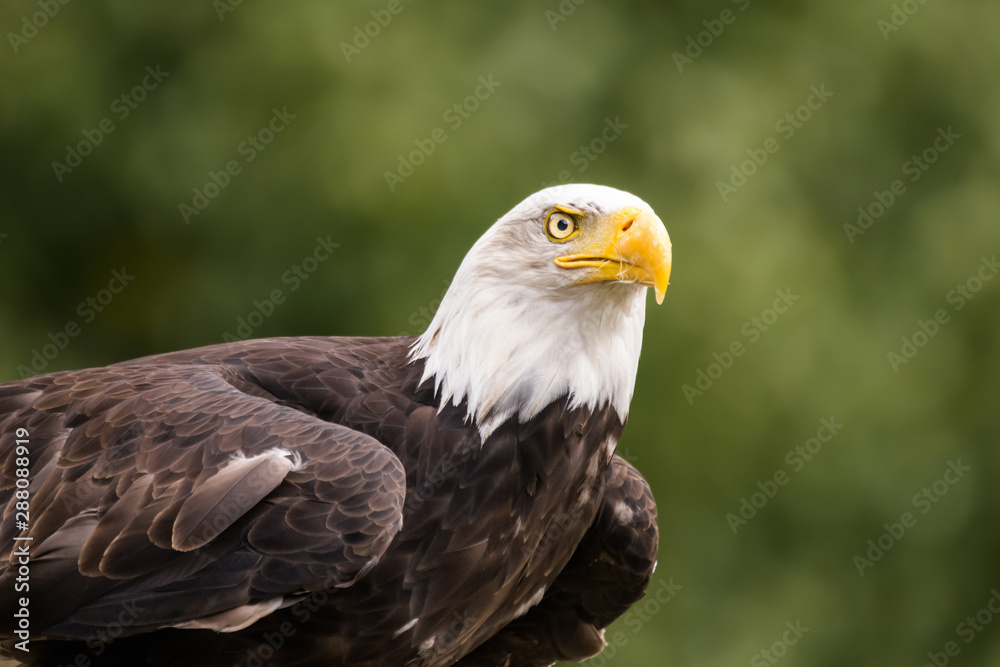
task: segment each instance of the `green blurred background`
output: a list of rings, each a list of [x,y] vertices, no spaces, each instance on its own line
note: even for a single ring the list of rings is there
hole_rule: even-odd
[[[663,307],[649,307],[640,372],[622,451],[645,473],[658,499],[662,540],[653,589],[663,599],[618,622],[597,665],[923,665],[1000,665],[1000,622],[986,606],[1000,583],[998,412],[1000,284],[991,261],[1000,246],[1000,4],[988,2],[677,2],[666,8],[643,2],[295,3],[50,2],[6,1],[0,18],[0,268],[0,381],[30,373],[90,366],[248,335],[390,335],[421,332],[464,253],[493,220],[544,184],[565,180],[615,185],[645,198],[663,218],[675,245],[673,280]],[[812,439],[829,418],[844,426],[817,451]],[[397,182],[401,160],[428,144],[412,174]],[[783,314],[769,313],[779,290],[797,297]],[[761,505],[745,524],[736,523],[743,498]],[[314,261],[318,240],[339,245],[325,261]],[[265,132],[277,109],[280,133]],[[179,206],[208,204],[194,216]],[[809,628],[799,639],[785,624]],[[860,228],[859,206],[873,217]],[[219,176],[231,160],[239,173]],[[793,451],[813,447],[810,461]]]

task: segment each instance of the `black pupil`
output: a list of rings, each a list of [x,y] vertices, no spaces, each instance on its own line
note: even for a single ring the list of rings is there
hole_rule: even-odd
[[[568,228],[568,221],[565,219],[561,219],[557,221],[557,226],[560,231],[566,231]]]

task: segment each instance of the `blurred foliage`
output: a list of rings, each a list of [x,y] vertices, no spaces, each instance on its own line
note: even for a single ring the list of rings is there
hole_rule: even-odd
[[[969,281],[1000,246],[1000,40],[1000,5],[980,0],[879,2],[589,2],[216,3],[71,2],[40,18],[43,2],[9,1],[0,10],[5,42],[0,54],[0,333],[0,380],[13,379],[34,360],[48,372],[219,342],[245,320],[253,337],[312,334],[391,335],[421,331],[464,253],[491,222],[527,195],[560,178],[618,186],[644,197],[665,221],[676,248],[673,281],[663,307],[650,307],[636,396],[622,446],[650,481],[659,502],[662,543],[654,590],[682,586],[670,601],[618,622],[608,652],[590,664],[673,665],[770,664],[762,648],[794,665],[922,664],[955,641],[957,666],[1000,663],[1000,623],[966,626],[1000,585],[999,453],[1000,281],[986,281],[960,311],[948,293]],[[727,518],[781,470],[788,480],[735,535]],[[941,308],[948,318],[912,359],[893,368],[889,358]],[[785,454],[805,444],[831,415],[844,427],[799,470]],[[914,498],[958,460],[970,468],[924,515]],[[386,175],[438,129],[446,139],[392,190]],[[913,182],[906,166],[949,128],[959,137]],[[896,178],[905,188],[863,234],[848,238],[859,209],[887,199]],[[294,115],[261,151],[244,144],[269,124],[276,110]],[[786,288],[800,298],[764,330],[753,324]],[[860,577],[856,561],[880,538],[893,546]],[[688,400],[682,385],[696,386],[699,370],[718,376],[704,394]],[[791,647],[771,646],[799,619],[809,631]],[[207,190],[216,196],[186,222],[179,208]],[[734,167],[755,172],[723,200],[718,182],[730,182]],[[916,520],[897,541],[882,535],[906,511]],[[310,263],[318,238],[340,245],[326,261]],[[108,290],[113,270],[135,276],[118,295]],[[727,370],[716,363],[736,341],[745,346]],[[789,135],[781,120],[797,112],[808,117]],[[500,85],[472,103],[481,76]],[[774,138],[765,163],[740,167]],[[66,174],[68,148],[88,153]],[[805,110],[813,87],[833,95]],[[612,141],[596,142],[610,122],[620,126]],[[219,176],[232,160],[240,173]],[[280,288],[283,303],[264,304]],[[459,116],[454,104],[478,108]]]

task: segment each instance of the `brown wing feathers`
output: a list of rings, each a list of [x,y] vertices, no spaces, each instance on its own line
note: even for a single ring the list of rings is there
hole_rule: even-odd
[[[144,359],[108,367],[43,376],[0,387],[0,454],[5,471],[13,465],[12,433],[19,425],[29,429],[33,448],[31,526],[34,548],[33,578],[37,583],[38,623],[57,623],[58,609],[80,609],[62,631],[72,635],[83,625],[107,623],[118,611],[114,599],[156,600],[139,624],[146,627],[183,618],[184,603],[208,615],[262,598],[349,583],[373,563],[401,526],[405,481],[402,466],[391,452],[368,435],[315,418],[304,405],[330,410],[330,394],[316,384],[317,370],[330,362],[314,342],[294,352],[298,364],[314,372],[282,382],[283,353],[289,348],[259,341]],[[277,399],[245,371],[254,356],[280,361],[260,371],[288,389],[295,400]],[[6,504],[0,534],[14,535],[12,477],[5,474],[0,493]],[[201,580],[224,589],[208,597],[178,583]],[[60,595],[57,582],[65,584],[62,593],[76,598],[46,605],[44,597]]]

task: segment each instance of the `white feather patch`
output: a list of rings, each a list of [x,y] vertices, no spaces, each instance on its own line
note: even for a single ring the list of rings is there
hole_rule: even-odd
[[[219,632],[234,632],[244,629],[280,607],[283,599],[279,597],[256,604],[245,605],[213,615],[169,626],[184,629],[207,629]]]
[[[518,618],[524,615],[531,608],[537,605],[543,599],[546,589],[544,588],[539,588],[529,600],[517,608],[514,613],[514,618]]]
[[[415,626],[419,619],[415,617],[409,620],[409,621],[394,632],[393,637],[397,637],[408,630]]]
[[[617,521],[621,524],[629,524],[634,520],[635,514],[634,510],[623,502],[620,501],[616,503],[614,510]]]

